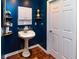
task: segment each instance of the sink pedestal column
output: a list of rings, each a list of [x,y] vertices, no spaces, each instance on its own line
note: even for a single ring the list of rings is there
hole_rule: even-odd
[[[22,54],[23,57],[29,57],[30,56],[30,52],[28,48],[28,40],[30,39],[24,39],[25,41],[25,45],[24,50]]]

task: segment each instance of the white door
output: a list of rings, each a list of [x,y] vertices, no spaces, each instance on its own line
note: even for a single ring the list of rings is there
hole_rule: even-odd
[[[60,18],[61,14],[60,16],[61,12],[60,11],[61,7],[60,3],[61,3],[59,0],[58,2],[53,4],[49,2],[47,2],[47,51],[51,54],[58,59],[60,58],[61,59],[60,57],[61,53],[60,54],[61,47],[60,49],[61,46],[59,40],[60,42],[60,25],[61,19]],[[50,4],[49,5],[49,3],[50,3]]]
[[[51,54],[57,58],[55,59],[76,59],[76,6],[75,2],[77,1],[73,0],[72,1],[70,0],[62,0],[59,2],[53,3],[47,2],[47,51]]]
[[[77,35],[76,30],[76,23],[77,25],[76,20],[77,20],[76,17],[76,0],[65,0],[63,1],[64,5],[63,3],[63,8],[62,13],[63,11],[62,18],[62,26],[60,27],[62,27],[61,31],[62,33],[62,37],[61,35],[62,39],[62,55],[64,58],[62,59],[66,58],[64,59],[77,59],[76,56],[76,35],[77,37],[76,33]]]

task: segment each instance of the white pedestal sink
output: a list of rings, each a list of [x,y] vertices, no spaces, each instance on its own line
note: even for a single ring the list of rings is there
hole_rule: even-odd
[[[35,32],[33,30],[30,30],[26,31],[19,31],[18,33],[19,37],[25,40],[25,45],[24,50],[22,54],[22,56],[27,57],[31,56],[30,55],[30,53],[28,47],[28,40],[33,38],[34,36],[35,38]]]

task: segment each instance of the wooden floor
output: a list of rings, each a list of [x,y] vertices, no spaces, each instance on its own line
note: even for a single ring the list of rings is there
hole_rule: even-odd
[[[25,58],[21,55],[22,53],[17,54],[6,58],[9,59],[56,59],[52,56],[47,54],[42,50],[38,47],[37,47],[35,48],[34,48],[30,50],[31,54],[28,58]]]

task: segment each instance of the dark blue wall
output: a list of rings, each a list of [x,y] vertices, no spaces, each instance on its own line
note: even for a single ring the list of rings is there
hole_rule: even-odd
[[[35,0],[32,2],[34,3],[33,6],[33,25],[32,25],[36,33],[36,37],[32,40],[32,43],[30,43],[31,45],[34,44],[38,44],[38,43],[44,47],[45,49],[46,47],[46,0],[38,0],[39,1],[39,5],[38,6],[37,0]],[[35,26],[35,17],[36,13],[35,15],[37,8],[40,8],[41,12],[41,20],[37,26]],[[44,25],[41,24],[42,22],[43,24]]]
[[[32,23],[31,27],[32,27],[36,34],[36,35],[33,39],[29,41],[30,47],[32,45],[39,44],[46,49],[46,0],[30,0],[29,2],[31,3],[27,6],[32,7]],[[12,35],[8,36],[2,36],[2,40],[1,38],[2,44],[1,42],[2,46],[2,49],[1,47],[2,51],[2,55],[9,53],[13,51],[19,50],[19,49],[23,48],[23,43],[24,41],[19,38],[18,35],[18,27],[20,28],[25,26],[18,26],[18,23],[17,25],[18,21],[17,23],[18,19],[17,17],[19,16],[17,16],[18,12],[17,14],[18,10],[18,5],[23,6],[23,3],[21,3],[25,0],[16,0],[16,3],[13,4],[11,1],[12,0],[7,0],[6,3],[6,10],[10,10],[11,12],[11,16],[14,18],[12,19],[13,27],[11,29],[13,33]],[[38,25],[35,26],[35,22],[36,18],[35,20],[36,12],[37,8],[40,8],[41,12],[41,20],[38,24]],[[43,22],[43,26],[42,24]]]

